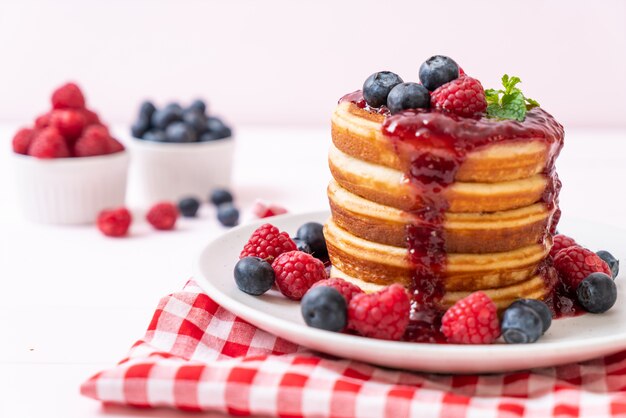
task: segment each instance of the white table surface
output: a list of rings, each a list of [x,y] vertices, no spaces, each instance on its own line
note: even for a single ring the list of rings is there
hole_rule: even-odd
[[[59,227],[36,225],[23,220],[15,203],[9,141],[16,127],[9,124],[0,124],[0,188],[2,192],[0,200],[0,417],[51,417],[74,418],[110,417],[181,417],[189,414],[166,410],[150,411],[103,405],[79,395],[79,384],[97,371],[111,366],[124,357],[130,345],[143,335],[158,301],[162,296],[180,289],[190,276],[192,262],[206,242],[226,230],[217,223],[213,209],[205,204],[199,220],[182,219],[174,232],[156,232],[143,222],[142,208],[134,208],[135,221],[130,239],[106,239],[93,227]],[[293,213],[327,208],[325,188],[330,176],[326,164],[326,154],[330,138],[329,129],[262,129],[238,130],[233,188],[245,222],[251,218],[250,206],[257,197],[284,205]],[[594,220],[626,229],[626,131],[567,130],[566,144],[557,165],[563,184],[561,204],[565,217]]]

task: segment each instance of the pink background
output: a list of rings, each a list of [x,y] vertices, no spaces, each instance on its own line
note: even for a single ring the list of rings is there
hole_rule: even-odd
[[[524,91],[569,127],[626,127],[626,2],[620,0],[506,1],[454,1],[402,2],[365,0],[301,2],[282,0],[259,1],[159,0],[44,1],[24,0],[0,3],[0,120],[27,122],[47,107],[50,90],[67,79],[77,80],[85,90],[90,104],[109,122],[126,122],[133,117],[139,101],[148,96],[164,103],[172,99],[188,100],[200,95],[209,99],[215,110],[237,125],[321,126],[328,123],[329,114],[337,99],[344,93],[360,88],[364,79],[373,71],[387,69],[397,72],[407,81],[416,80],[419,63],[435,53],[450,55],[470,74],[480,79],[486,88],[496,86],[503,72],[522,77]]]

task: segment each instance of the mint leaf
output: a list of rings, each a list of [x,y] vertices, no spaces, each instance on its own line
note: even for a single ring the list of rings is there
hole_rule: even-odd
[[[488,105],[486,111],[488,116],[500,119],[514,119],[519,121],[523,121],[528,110],[539,106],[538,102],[530,98],[526,98],[522,92],[517,86],[522,80],[518,77],[504,74],[501,80],[504,90],[486,89],[485,94]]]

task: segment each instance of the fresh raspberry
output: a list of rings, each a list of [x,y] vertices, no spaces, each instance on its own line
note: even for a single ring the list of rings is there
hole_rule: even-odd
[[[43,129],[50,126],[51,120],[52,112],[48,112],[39,116],[35,119],[35,128],[38,129]]]
[[[83,117],[85,121],[85,126],[94,125],[101,125],[101,122],[97,113],[96,113],[86,108],[84,109],[79,110],[83,116]]]
[[[259,218],[265,218],[278,215],[287,213],[286,209],[280,206],[273,204],[269,204],[261,200],[257,200],[253,206],[252,211],[255,216]]]
[[[54,90],[51,98],[53,109],[81,109],[85,107],[85,99],[79,87],[73,83],[68,83]]]
[[[65,138],[69,143],[73,143],[82,133],[85,126],[85,120],[83,116],[79,111],[73,110],[54,110],[51,115],[50,120],[50,125],[58,129],[58,130]]]
[[[112,237],[121,237],[126,235],[130,226],[132,219],[131,213],[126,208],[122,207],[122,208],[102,210],[97,219],[97,227],[104,235]]]
[[[349,303],[355,295],[363,293],[363,291],[357,286],[340,278],[330,278],[328,279],[322,280],[315,283],[312,288],[319,286],[327,286],[335,288],[345,298],[347,303]]]
[[[247,256],[254,256],[271,261],[283,253],[297,250],[297,247],[286,232],[280,232],[278,228],[268,223],[261,226],[255,230],[241,252],[239,257],[240,259]]]
[[[489,344],[494,342],[500,335],[500,329],[496,305],[485,293],[478,291],[458,301],[450,308],[446,312],[442,318],[441,330],[449,342],[457,344]]]
[[[104,155],[109,153],[110,143],[110,136],[106,128],[98,125],[93,125],[87,127],[81,136],[74,145],[74,155],[77,157],[83,157]]]
[[[28,154],[28,150],[33,138],[36,134],[36,130],[29,128],[21,128],[14,136],[12,142],[13,151],[16,153],[26,155]]]
[[[156,204],[151,208],[146,216],[147,221],[156,229],[161,230],[169,230],[173,229],[179,215],[176,205],[170,202],[161,202]]]
[[[466,76],[460,77],[441,86],[432,92],[431,97],[431,106],[438,109],[443,109],[462,116],[471,116],[485,111],[487,106],[484,90],[480,82],[473,78]]]
[[[275,272],[275,283],[283,295],[292,300],[300,300],[313,284],[319,281],[327,278],[325,268],[323,263],[309,254],[299,251],[290,251],[281,254],[273,261],[272,266]]]
[[[592,273],[599,272],[604,273],[612,277],[609,265],[593,252],[580,246],[576,245],[560,250],[554,258],[554,266],[558,272],[563,283],[570,287],[571,291],[575,292],[580,282]]]
[[[407,293],[403,286],[398,284],[393,284],[375,293],[367,294],[363,293],[354,295],[348,305],[348,328],[357,332],[363,336],[373,338],[389,340],[399,340],[404,334],[409,323],[410,309],[410,301]]]
[[[578,245],[573,238],[571,238],[565,235],[560,234],[553,237],[553,245],[550,251],[550,256],[555,257],[559,251],[565,248]]]
[[[125,149],[123,145],[116,139],[110,136],[107,139],[107,153],[110,154],[120,152],[124,150]]]
[[[69,157],[70,153],[65,140],[56,128],[48,127],[38,132],[33,138],[28,151],[28,155],[44,159]]]

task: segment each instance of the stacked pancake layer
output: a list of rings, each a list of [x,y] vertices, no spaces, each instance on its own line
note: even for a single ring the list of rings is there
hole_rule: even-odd
[[[361,108],[348,99],[338,105],[332,117],[332,145],[329,154],[329,164],[333,179],[327,188],[332,216],[325,225],[325,235],[333,268],[331,274],[352,281],[368,292],[392,283],[400,283],[416,293],[434,292],[424,286],[440,287],[435,303],[444,308],[474,291],[484,290],[501,309],[520,297],[542,299],[550,289],[543,266],[552,244],[549,230],[558,195],[557,180],[551,169],[562,144],[563,130],[547,113],[538,110],[527,123],[491,122],[454,118],[440,114],[420,113],[388,117]]]

